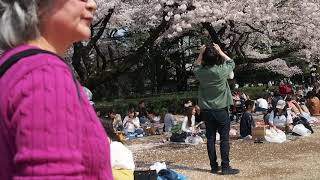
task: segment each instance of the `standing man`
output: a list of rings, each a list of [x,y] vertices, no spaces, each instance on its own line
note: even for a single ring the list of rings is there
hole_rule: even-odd
[[[198,101],[199,105],[202,110],[201,114],[206,126],[207,147],[211,168],[211,173],[216,174],[219,169],[215,147],[216,137],[216,132],[220,133],[220,142],[221,160],[222,158],[221,166],[223,175],[232,174],[238,174],[240,170],[231,168],[229,164],[229,142],[230,120],[228,110],[229,106],[232,105],[232,97],[229,85],[227,81],[229,74],[233,72],[235,65],[234,61],[223,52],[217,44],[209,45],[201,47],[200,53],[198,58],[195,62],[195,67],[194,72],[200,83],[198,95]]]

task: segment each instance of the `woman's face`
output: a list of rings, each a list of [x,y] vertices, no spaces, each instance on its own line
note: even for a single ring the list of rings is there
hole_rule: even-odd
[[[128,114],[129,118],[133,118],[134,116],[134,112],[128,112]]]
[[[94,0],[53,0],[50,7],[46,7],[44,11],[41,13],[40,22],[40,27],[41,35],[48,37],[49,40],[54,41],[59,41],[71,43],[83,40],[89,39],[91,35],[91,31],[90,26],[93,20],[93,16],[95,11],[97,7]]]
[[[196,111],[196,109],[194,108],[192,108],[192,115],[195,115]]]

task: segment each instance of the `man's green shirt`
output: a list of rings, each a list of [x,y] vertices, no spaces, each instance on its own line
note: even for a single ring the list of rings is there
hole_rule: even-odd
[[[200,65],[195,65],[194,72],[196,77],[200,83],[198,93],[198,101],[200,108],[205,109],[219,109],[223,108],[228,107],[233,104],[232,97],[229,85],[227,80],[229,75],[233,70],[235,68],[235,64],[233,60],[227,60],[224,64],[220,65],[215,65],[211,67],[204,66]]]

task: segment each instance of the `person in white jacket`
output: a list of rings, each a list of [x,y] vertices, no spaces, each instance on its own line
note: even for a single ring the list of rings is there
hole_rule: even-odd
[[[195,124],[195,115],[196,111],[194,107],[192,106],[191,106],[187,108],[186,116],[184,118],[181,129],[184,132],[191,133],[195,133],[196,129]]]
[[[128,110],[128,115],[124,118],[123,123],[124,130],[126,134],[135,133],[139,134],[143,134],[143,130],[140,127],[140,122],[138,117],[136,116],[134,108],[132,108]]]

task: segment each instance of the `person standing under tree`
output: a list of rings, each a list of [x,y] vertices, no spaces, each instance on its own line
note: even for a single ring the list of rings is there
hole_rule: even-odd
[[[223,52],[217,44],[210,44],[201,47],[199,56],[195,62],[194,74],[200,83],[198,93],[198,99],[199,105],[202,110],[201,114],[206,126],[207,149],[211,167],[211,173],[217,174],[219,169],[215,147],[216,137],[216,132],[218,131],[220,135],[221,164],[222,172],[223,175],[232,174],[238,174],[240,170],[231,168],[229,164],[229,151],[230,149],[229,142],[230,120],[228,110],[230,105],[232,105],[232,97],[229,85],[227,79],[235,67],[234,61]]]

